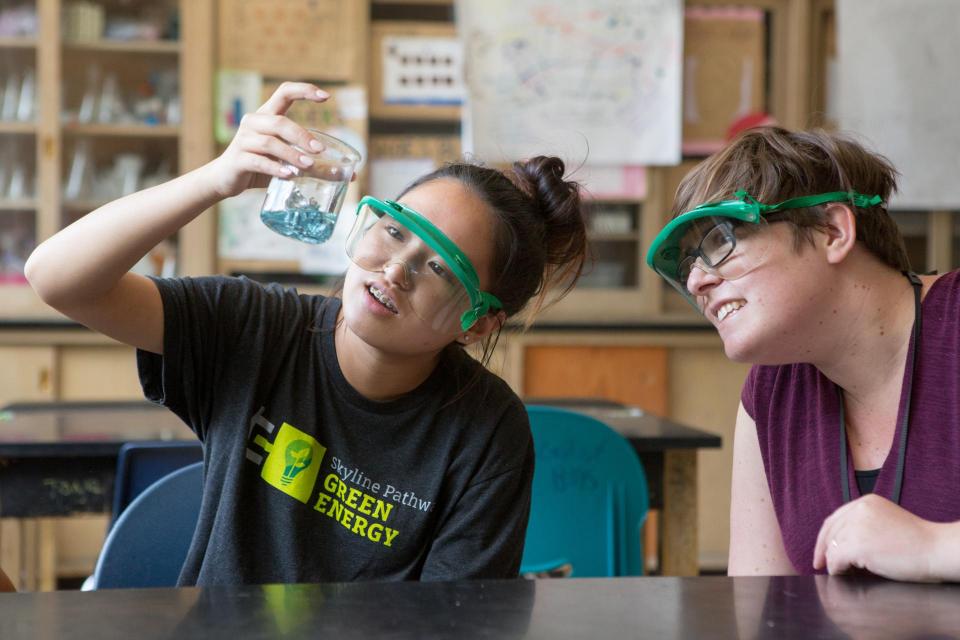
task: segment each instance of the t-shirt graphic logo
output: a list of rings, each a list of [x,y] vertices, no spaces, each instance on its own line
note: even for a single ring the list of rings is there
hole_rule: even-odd
[[[307,503],[313,491],[326,448],[321,445],[311,436],[284,422],[278,431],[273,443],[261,442],[268,455],[261,469],[261,476],[266,482],[303,503]]]
[[[287,445],[285,452],[285,466],[280,481],[283,486],[289,485],[299,473],[308,467],[312,462],[312,448],[309,442],[297,439]]]

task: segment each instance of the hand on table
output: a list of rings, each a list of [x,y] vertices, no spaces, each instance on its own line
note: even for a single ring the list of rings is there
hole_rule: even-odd
[[[830,574],[844,573],[857,569],[864,569],[878,575],[897,580],[924,582],[943,580],[942,566],[937,557],[939,549],[943,547],[946,536],[955,535],[955,527],[922,519],[881,496],[869,494],[842,506],[826,519],[820,530],[815,547],[813,565],[815,569],[826,568]],[[953,540],[955,547],[960,541]]]

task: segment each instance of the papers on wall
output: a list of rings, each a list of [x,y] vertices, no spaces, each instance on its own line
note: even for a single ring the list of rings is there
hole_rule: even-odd
[[[676,164],[680,157],[680,102],[683,12],[680,0],[459,0],[457,4],[457,29],[464,46],[468,95],[464,132],[464,149],[487,161],[513,160],[540,154],[557,154],[572,163],[585,160],[597,164]]]
[[[647,191],[646,176],[646,169],[642,166],[606,166],[588,165],[575,172],[571,177],[582,184],[591,195],[596,198],[618,198],[643,200],[646,196]]]
[[[250,189],[236,196],[223,200],[219,205],[218,246],[218,254],[221,259],[230,260],[296,260],[299,254],[301,242],[282,236],[272,231],[261,222],[259,214],[265,193],[264,189]]]
[[[904,209],[947,209],[960,207],[960,181],[957,176],[960,165],[960,119],[957,114],[960,101],[960,3],[955,0],[837,0],[837,23],[838,65],[836,82],[838,121],[841,129],[855,134],[871,147],[887,157],[901,173],[900,193],[891,200],[894,207]]]
[[[412,158],[377,158],[371,163],[369,175],[370,185],[370,194],[381,199],[396,199],[403,190],[416,179],[436,169],[436,164],[432,158],[410,157]]]
[[[221,69],[216,72],[216,92],[215,137],[218,142],[224,144],[229,143],[235,135],[241,119],[244,114],[254,112],[262,103],[261,97],[263,84],[262,78],[259,72]]]
[[[460,41],[454,37],[422,36],[386,36],[382,43],[382,72],[383,76],[382,99],[385,104],[406,104],[429,105],[439,104],[460,105],[463,99],[462,48]]]
[[[345,252],[345,241],[354,220],[357,201],[355,189],[349,190],[332,237],[324,244],[312,245],[285,237],[272,231],[261,222],[259,215],[264,196],[264,189],[252,189],[221,202],[219,208],[218,255],[222,260],[299,262],[301,273],[339,275],[345,271],[349,260]]]

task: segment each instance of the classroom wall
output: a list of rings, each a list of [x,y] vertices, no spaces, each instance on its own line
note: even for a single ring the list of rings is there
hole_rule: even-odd
[[[733,436],[741,386],[750,366],[729,361],[721,348],[675,348],[670,351],[668,362],[668,390],[669,416],[674,420],[718,434],[724,439],[720,450],[701,450],[698,454],[698,509],[699,553],[701,569],[725,569],[729,542],[729,518]]]

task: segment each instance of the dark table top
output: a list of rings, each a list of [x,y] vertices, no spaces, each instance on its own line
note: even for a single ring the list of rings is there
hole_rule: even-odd
[[[370,583],[68,592],[0,595],[0,637],[7,639],[171,638],[188,639],[331,638],[568,638],[831,638],[955,637],[960,631],[960,585],[902,584],[873,578],[812,577],[736,578],[716,577],[523,580],[440,583]]]
[[[194,435],[177,416],[165,408],[145,401],[117,402],[22,403],[9,405],[0,410],[0,457],[31,457],[64,455],[79,456],[115,455],[123,442],[145,440],[195,439]],[[637,408],[620,406],[613,403],[581,403],[565,405],[569,409],[588,414],[606,423],[629,439],[636,450],[641,452],[671,449],[718,448],[722,444],[719,436],[646,413]]]
[[[5,406],[0,412],[0,457],[91,456],[115,456],[123,443],[130,441],[183,439],[196,440],[195,436],[180,418],[164,407],[144,401],[119,402],[18,403]]]
[[[638,408],[628,407],[620,409],[612,408],[597,408],[581,407],[572,409],[584,413],[600,420],[628,439],[637,451],[658,451],[674,449],[718,448],[723,444],[720,436],[647,413]]]

